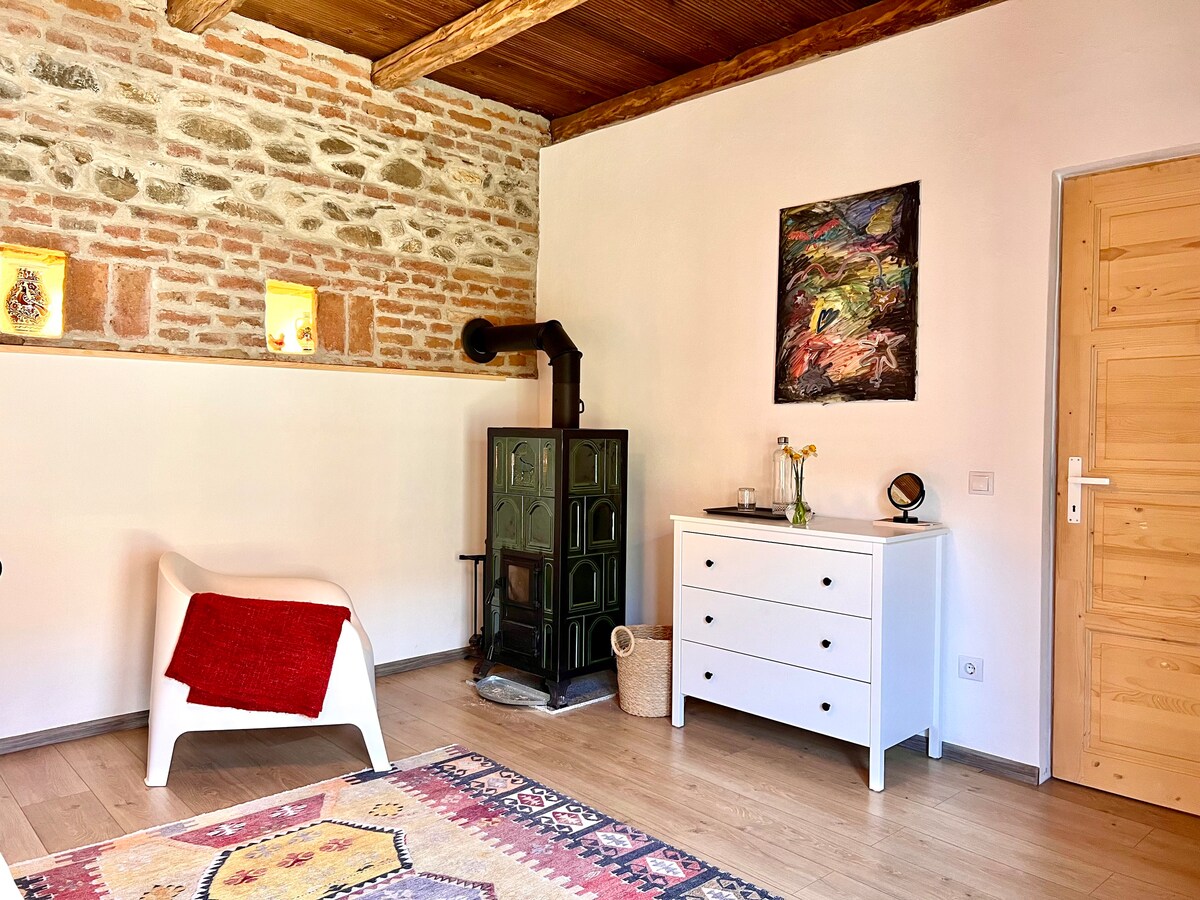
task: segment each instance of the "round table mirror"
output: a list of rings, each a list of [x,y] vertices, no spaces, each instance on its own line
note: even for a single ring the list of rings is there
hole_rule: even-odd
[[[915,523],[920,520],[911,515],[911,511],[919,507],[925,499],[925,487],[921,478],[914,473],[909,472],[896,476],[888,487],[888,498],[892,505],[901,511],[902,515],[893,517],[893,521],[899,523]]]

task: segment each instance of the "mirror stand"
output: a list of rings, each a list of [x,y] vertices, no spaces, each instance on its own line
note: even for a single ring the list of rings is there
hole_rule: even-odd
[[[919,476],[911,472],[907,472],[895,477],[887,488],[887,496],[889,501],[902,515],[893,516],[891,520],[894,524],[909,525],[921,524],[919,519],[910,513],[923,503],[926,493],[923,481]]]

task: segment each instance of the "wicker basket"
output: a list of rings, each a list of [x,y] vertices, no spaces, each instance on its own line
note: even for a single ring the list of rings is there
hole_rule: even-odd
[[[617,659],[619,702],[622,709],[629,714],[645,717],[663,717],[670,714],[671,696],[672,626],[637,625],[629,627],[619,626],[612,631],[611,644]]]

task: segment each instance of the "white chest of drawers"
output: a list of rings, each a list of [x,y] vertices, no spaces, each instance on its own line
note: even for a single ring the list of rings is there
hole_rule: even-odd
[[[817,517],[806,530],[766,520],[674,516],[674,651],[672,723],[683,727],[685,697],[695,697],[869,747],[869,789],[884,789],[883,751],[917,733],[927,732],[930,757],[941,757],[939,708],[941,569],[945,529],[900,530],[865,521]]]

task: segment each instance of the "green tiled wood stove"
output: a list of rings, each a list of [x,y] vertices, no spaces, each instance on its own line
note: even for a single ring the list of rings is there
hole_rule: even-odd
[[[571,678],[614,666],[609,635],[625,621],[626,488],[628,431],[579,428],[579,353],[558,323],[500,327],[477,319],[464,329],[463,344],[470,357],[484,363],[498,352],[534,348],[546,351],[554,368],[554,428],[489,428],[487,548],[481,675],[498,662],[545,678],[553,707],[562,706]]]

